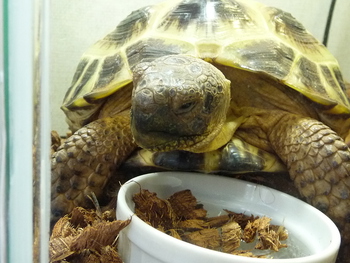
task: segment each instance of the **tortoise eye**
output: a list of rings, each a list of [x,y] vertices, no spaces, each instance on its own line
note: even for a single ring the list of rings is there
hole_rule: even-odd
[[[183,104],[177,109],[176,110],[176,114],[181,114],[186,113],[192,110],[196,103],[193,101],[191,102],[187,102]]]

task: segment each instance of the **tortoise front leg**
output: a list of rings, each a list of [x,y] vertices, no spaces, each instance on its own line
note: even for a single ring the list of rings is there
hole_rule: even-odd
[[[116,169],[129,155],[136,147],[131,134],[129,113],[112,117],[108,117],[94,121],[85,126],[76,132],[64,142],[52,156],[51,167],[52,184],[51,189],[51,222],[53,223],[62,216],[72,211],[73,207],[80,206],[87,207],[92,205],[88,197],[93,192],[97,197],[101,196],[104,187],[111,176]]]
[[[324,124],[313,119],[294,115],[285,115],[278,121],[269,135],[269,139],[275,151],[285,163],[292,179],[303,197],[314,206],[328,215],[338,226],[341,231],[344,244],[350,244],[350,150],[343,140],[332,130]]]

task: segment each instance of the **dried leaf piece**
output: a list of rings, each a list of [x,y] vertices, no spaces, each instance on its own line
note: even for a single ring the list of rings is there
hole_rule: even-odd
[[[257,227],[258,232],[265,231],[270,227],[270,224],[271,218],[269,218],[265,216],[260,218],[259,218],[254,221]]]
[[[119,231],[129,224],[131,220],[121,221],[114,221],[110,222],[103,220],[103,217],[98,216],[95,212],[86,210],[82,208],[77,208],[74,212],[60,219],[55,225],[50,240],[50,262],[60,262],[64,260],[71,263],[78,262],[122,262],[114,258],[117,254],[114,242],[119,233]],[[82,222],[86,222],[91,220],[91,225],[81,228]],[[113,258],[114,261],[101,261],[104,257],[109,258]],[[71,223],[72,219],[77,225],[75,226]]]
[[[98,223],[93,226],[88,226],[77,236],[76,236],[71,245],[71,250],[76,251],[87,249],[91,249],[96,250],[99,252],[101,251],[102,247],[112,245],[119,234],[119,232],[129,224],[131,220],[121,221],[123,220],[118,220],[111,222],[102,222]]]
[[[213,249],[218,249],[221,245],[221,240],[219,232],[217,229],[213,228],[214,229],[205,229],[193,232],[190,233],[185,235],[184,238],[187,242],[206,248]]]
[[[271,219],[267,217],[263,217],[251,222],[249,222],[244,230],[243,237],[243,239],[247,242],[251,242],[255,240],[256,234],[258,237],[259,242],[256,244],[255,248],[264,250],[265,249],[270,249],[276,251],[283,247],[287,247],[287,245],[280,242],[280,234],[275,231],[270,229],[270,223]]]
[[[74,253],[74,251],[71,251],[70,247],[73,240],[73,236],[77,235],[78,231],[72,226],[67,215],[58,220],[53,228],[52,233],[50,238],[49,249],[50,258],[52,262],[57,261],[64,259]]]
[[[116,215],[116,210],[113,206],[113,208],[110,208],[102,213],[101,219],[107,221],[112,221],[117,220]]]
[[[66,215],[58,220],[54,226],[52,232],[50,239],[51,240],[59,237],[62,238],[72,235],[75,235],[77,231],[74,227],[70,222],[68,215]]]
[[[284,241],[288,239],[288,232],[285,228],[284,226],[274,225],[270,225],[269,229],[272,230],[273,230],[279,235],[279,239],[280,241]]]
[[[123,263],[123,262],[117,251],[113,247],[107,246],[105,248],[104,246],[100,252],[98,252],[95,250],[85,249],[69,257],[65,260],[60,263],[66,262],[73,263],[101,263],[110,262],[119,263]]]
[[[232,220],[236,222],[240,225],[242,229],[244,229],[248,223],[248,222],[252,222],[260,217],[255,217],[252,215],[249,216],[242,213],[238,213],[224,209],[224,210]]]
[[[147,190],[142,189],[140,193],[138,193],[133,196],[133,200],[135,204],[135,209],[136,215],[140,217],[144,221],[149,222],[152,226],[156,228],[165,230],[173,228],[176,222],[176,217],[170,204],[169,201],[158,198],[156,193],[151,192]]]
[[[248,257],[255,258],[266,258],[266,256],[264,255],[256,255],[251,252],[252,251],[246,250],[236,250],[230,254],[235,255]]]
[[[280,248],[287,247],[287,245],[286,244],[282,244],[279,239],[279,234],[272,230],[268,231],[259,233],[259,238],[258,236],[259,241],[256,245],[255,248],[264,250],[265,249],[269,249],[273,250],[277,252]]]
[[[188,219],[190,220],[180,221],[177,226],[177,227],[182,229],[185,231],[192,231],[201,230],[209,227],[209,224],[203,220],[199,219]]]
[[[167,234],[177,239],[182,240],[181,236],[180,235],[177,230],[173,229],[170,229],[166,231]]]
[[[120,256],[116,250],[113,247],[109,246],[104,246],[101,251],[100,262],[103,263],[108,262],[119,263],[123,263],[123,262]]]
[[[171,197],[170,195],[169,199],[168,199],[173,209],[173,210],[179,218],[184,219],[197,219],[204,218],[208,212],[204,209],[203,209],[202,205],[198,204],[197,200],[192,194],[190,190],[185,190],[174,193]]]
[[[256,237],[257,230],[254,225],[254,221],[252,222],[248,222],[248,223],[244,229],[243,233],[242,238],[246,243],[250,243],[254,241]]]
[[[231,253],[235,250],[240,247],[241,235],[241,228],[237,222],[229,222],[222,227],[222,251],[227,253]]]
[[[70,249],[71,244],[73,240],[73,236],[69,236],[65,237],[57,237],[53,239],[50,240],[49,247],[50,262],[54,262],[62,260],[68,257],[74,253],[75,252]]]
[[[75,207],[72,211],[70,217],[70,222],[73,226],[77,228],[79,227],[83,228],[90,224],[96,220],[96,212],[92,210],[87,210],[81,207]]]
[[[280,236],[285,239],[285,234],[288,234],[284,231],[284,227],[278,227],[269,225],[269,223],[271,219],[267,218],[270,220],[265,220],[265,222],[261,223],[260,227],[258,230],[258,238],[259,242],[256,244],[255,248],[258,249],[270,249],[276,251],[278,251],[280,248],[287,247],[287,245],[280,242]],[[277,232],[273,229],[276,229],[277,227]]]
[[[245,242],[250,243],[254,241],[259,230],[260,231],[264,230],[269,226],[269,222],[272,220],[270,218],[266,217],[261,217],[263,218],[258,218],[252,222],[249,221],[245,228],[244,229],[242,238]]]
[[[51,133],[51,154],[52,154],[57,151],[58,148],[61,144],[61,138],[57,131],[52,130]]]
[[[103,248],[101,252],[98,252],[94,250],[85,249],[75,254],[68,258],[67,257],[67,261],[63,261],[61,262],[80,263],[103,263],[110,262],[119,263],[123,263],[123,262],[116,250],[113,247],[107,246]]]
[[[211,217],[207,219],[207,223],[208,222],[210,228],[216,228],[221,227],[225,224],[231,220],[229,216],[230,215],[220,215],[222,216]]]
[[[99,254],[95,251],[86,249],[77,253],[76,253],[70,257],[65,261],[68,261],[70,263],[100,263]],[[65,262],[64,260],[63,262]]]

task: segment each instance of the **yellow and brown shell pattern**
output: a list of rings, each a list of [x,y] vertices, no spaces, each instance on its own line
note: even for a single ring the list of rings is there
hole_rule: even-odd
[[[133,12],[117,26],[115,30],[92,46],[83,56],[78,66],[70,88],[67,92],[62,108],[67,115],[71,126],[76,129],[90,121],[92,117],[99,109],[105,98],[116,92],[123,87],[131,88],[132,76],[132,68],[137,64],[144,61],[151,61],[161,56],[173,54],[188,54],[212,62],[255,72],[264,73],[298,91],[315,102],[324,105],[328,112],[335,114],[350,113],[350,107],[349,102],[344,93],[345,85],[336,60],[324,46],[317,40],[291,15],[276,8],[265,6],[257,2],[246,0],[175,0],[161,3],[157,5],[145,7]]]

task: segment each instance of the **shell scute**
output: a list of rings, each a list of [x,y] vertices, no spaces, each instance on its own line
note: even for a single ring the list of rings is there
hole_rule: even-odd
[[[76,102],[76,98],[81,97],[81,94],[85,94],[86,93],[86,89],[85,88],[87,84],[91,79],[93,77],[95,72],[98,65],[98,59],[90,60],[86,58],[82,59],[78,66],[77,70],[73,78],[72,84],[67,93],[66,94],[64,101],[65,101],[65,107],[70,108],[74,108],[76,103],[78,107],[81,102]]]
[[[121,21],[114,31],[107,35],[102,41],[107,43],[111,43],[117,47],[120,47],[129,41],[133,38],[135,38],[139,36],[143,33],[148,30],[148,23],[150,19],[151,15],[151,9],[149,6],[142,8],[132,12],[131,14]]]
[[[322,84],[320,78],[319,72],[316,64],[305,57],[300,57],[300,58],[297,63],[296,68],[300,77],[301,81],[304,85],[310,92],[310,93],[315,92],[322,94],[326,94],[326,90],[325,88]]]
[[[205,1],[190,0],[181,2],[167,13],[158,27],[166,31],[173,27],[180,31],[181,30],[187,30],[191,27],[195,28],[198,30],[208,30],[209,28],[213,31],[218,30],[222,25],[231,23],[237,28],[246,28],[252,26],[253,22],[245,7],[236,1],[227,1],[217,0],[205,2]]]
[[[225,47],[223,54],[228,56],[221,58],[227,60],[224,64],[230,64],[233,66],[244,68],[253,71],[263,72],[278,79],[284,79],[289,74],[294,62],[295,55],[293,49],[280,42],[277,42],[271,39],[263,39],[255,41],[251,40],[243,42],[234,43]]]
[[[137,64],[141,62],[147,62],[152,61],[157,58],[162,56],[178,54],[193,53],[194,47],[191,43],[179,40],[173,39],[170,40],[166,38],[150,38],[146,39],[143,39],[131,45],[126,48],[126,54],[130,69],[132,68]]]
[[[159,28],[163,28],[166,32],[170,27],[175,25],[178,30],[184,30],[194,21],[200,24],[200,22],[204,23],[204,18],[203,14],[204,14],[201,8],[201,4],[197,1],[191,1],[193,2],[182,3],[177,6],[172,10],[164,16],[164,20],[160,24]]]
[[[115,54],[115,55],[107,57],[106,58],[103,62],[101,66],[101,70],[100,70],[98,79],[95,84],[94,89],[99,89],[104,87],[110,84],[110,83],[113,79],[113,76],[117,74],[121,69],[124,65],[124,63],[119,54]]]
[[[320,42],[308,32],[302,24],[298,21],[289,13],[276,8],[268,7],[266,9],[266,13],[270,19],[270,28],[273,29],[277,36],[278,36],[282,39],[292,43],[297,47],[307,52],[318,52],[319,48],[322,46]]]
[[[341,90],[345,92],[347,89],[343,78],[340,70],[338,66],[334,66],[333,68],[332,66],[332,69],[334,76],[337,81],[336,81],[339,85],[341,89]]]

